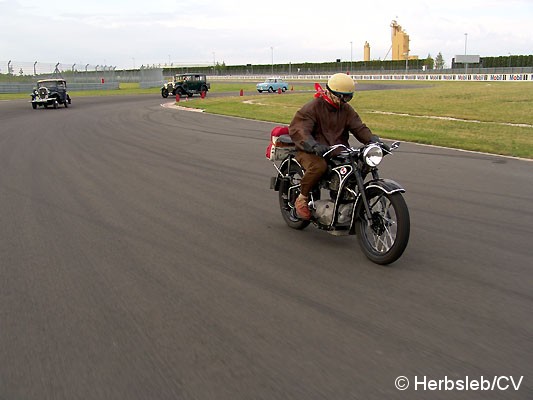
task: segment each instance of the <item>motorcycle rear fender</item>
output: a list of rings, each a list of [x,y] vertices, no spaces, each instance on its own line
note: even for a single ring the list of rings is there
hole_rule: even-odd
[[[270,185],[270,189],[272,189],[276,191],[279,191],[281,183],[282,180],[285,175],[289,169],[291,163],[295,163],[297,165],[301,167],[301,166],[298,162],[294,157],[287,157],[287,158],[283,160],[279,167],[275,166],[278,172],[278,175],[274,177],[271,177]]]

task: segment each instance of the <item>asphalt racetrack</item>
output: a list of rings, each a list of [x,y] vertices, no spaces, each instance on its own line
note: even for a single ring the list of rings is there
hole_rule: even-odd
[[[363,256],[354,237],[333,237],[311,226],[302,232],[287,228],[279,212],[277,194],[269,189],[269,179],[276,172],[264,154],[273,124],[185,111],[161,106],[173,100],[147,95],[74,98],[70,108],[32,110],[27,100],[0,102],[0,400],[143,399],[303,399],[533,399],[533,162],[403,143],[396,154],[383,160],[381,175],[402,183],[411,215],[411,240],[402,258],[390,267],[375,266]]]

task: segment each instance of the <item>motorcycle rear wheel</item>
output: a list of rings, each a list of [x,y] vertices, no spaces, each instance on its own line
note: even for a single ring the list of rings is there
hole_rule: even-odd
[[[367,193],[367,197],[372,216],[372,220],[368,221],[364,208],[361,206],[355,228],[359,244],[367,258],[376,263],[382,265],[391,264],[400,258],[404,251],[408,243],[410,232],[410,221],[409,212],[403,196],[399,193],[387,194],[379,190],[374,190]]]
[[[297,216],[294,204],[296,199],[300,193],[300,182],[303,175],[302,169],[296,164],[292,164],[287,175],[288,180],[288,184],[284,191],[282,186],[279,191],[279,203],[282,216],[288,226],[294,229],[301,230],[307,227],[310,223],[310,221],[301,219]]]

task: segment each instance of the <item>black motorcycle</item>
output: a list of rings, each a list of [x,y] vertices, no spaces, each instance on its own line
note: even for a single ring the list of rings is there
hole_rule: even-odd
[[[278,174],[271,178],[271,189],[279,192],[279,203],[282,216],[289,227],[296,229],[305,229],[311,222],[320,229],[337,236],[357,235],[360,246],[366,256],[375,263],[385,265],[395,262],[403,253],[408,243],[410,231],[410,220],[408,208],[402,194],[405,190],[393,180],[379,178],[377,167],[385,155],[390,154],[399,147],[400,142],[394,142],[390,147],[382,143],[373,143],[357,148],[335,145],[324,155],[328,163],[328,169],[317,186],[309,194],[309,206],[312,216],[311,220],[302,220],[297,216],[294,204],[300,192],[300,183],[304,170],[295,158],[296,149],[289,135],[283,134],[278,136],[272,135],[272,143],[267,150],[267,157],[273,162]]]

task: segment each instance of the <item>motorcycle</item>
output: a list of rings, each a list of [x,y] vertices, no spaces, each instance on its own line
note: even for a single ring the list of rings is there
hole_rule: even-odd
[[[383,143],[371,143],[357,148],[345,146],[341,144],[332,146],[324,156],[328,163],[328,169],[317,186],[310,192],[308,204],[312,215],[311,220],[304,220],[298,217],[294,204],[300,192],[300,183],[304,170],[295,158],[296,148],[289,135],[287,127],[276,127],[271,134],[271,142],[266,155],[273,163],[278,175],[271,178],[270,188],[279,193],[279,204],[282,217],[289,227],[300,230],[312,223],[318,228],[336,236],[356,235],[361,249],[367,258],[380,265],[391,264],[400,258],[407,246],[410,233],[410,220],[408,208],[402,195],[405,191],[400,184],[392,180],[379,178],[378,167],[385,155],[390,154],[400,146],[400,142],[394,142],[390,147]]]

